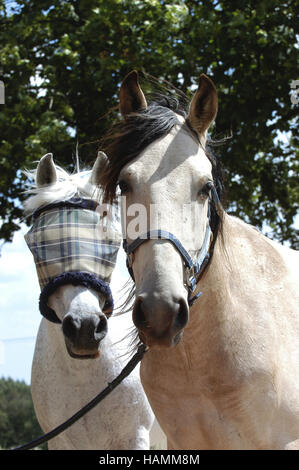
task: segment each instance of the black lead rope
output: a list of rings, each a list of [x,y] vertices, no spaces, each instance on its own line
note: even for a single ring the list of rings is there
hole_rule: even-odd
[[[39,445],[52,439],[68,428],[82,417],[89,411],[92,409],[118,386],[133,370],[142,359],[144,355],[147,350],[147,345],[141,344],[138,348],[137,352],[123,369],[119,375],[103,390],[87,404],[71,417],[66,421],[48,433],[43,435],[36,439],[26,444],[17,447],[11,450],[28,450],[33,448]]]

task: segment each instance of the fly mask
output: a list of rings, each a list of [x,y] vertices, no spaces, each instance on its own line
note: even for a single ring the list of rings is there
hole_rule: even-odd
[[[34,258],[41,291],[39,302],[40,313],[53,323],[61,323],[54,310],[48,306],[48,298],[60,286],[67,284],[82,285],[97,291],[105,297],[104,313],[110,315],[113,310],[113,298],[109,284],[116,260],[120,244],[120,238],[118,232],[110,227],[109,219],[104,226],[99,204],[91,199],[73,198],[62,202],[50,204],[39,209],[33,214],[33,225],[25,237],[26,242]]]

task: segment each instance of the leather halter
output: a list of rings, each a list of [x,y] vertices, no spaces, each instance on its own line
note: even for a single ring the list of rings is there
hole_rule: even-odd
[[[165,239],[170,241],[182,257],[184,263],[186,276],[186,286],[188,290],[188,303],[190,307],[203,293],[199,291],[196,295],[192,296],[197,284],[197,280],[199,276],[203,272],[209,261],[210,257],[209,251],[212,232],[210,225],[210,200],[209,203],[208,218],[209,222],[206,228],[204,240],[199,254],[196,260],[194,261],[182,244],[172,233],[165,230],[151,230],[137,238],[129,245],[125,238],[123,241],[123,247],[127,255],[127,259],[126,261],[128,270],[133,281],[135,281],[132,266],[133,262],[132,255],[139,246],[150,239]],[[211,189],[212,198],[216,207],[216,211],[220,203],[217,192],[214,186]]]

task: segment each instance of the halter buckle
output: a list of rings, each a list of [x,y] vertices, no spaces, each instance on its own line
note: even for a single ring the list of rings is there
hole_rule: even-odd
[[[196,284],[195,270],[195,266],[193,265],[190,269],[187,265],[186,270],[186,282],[187,286],[191,291],[192,293],[195,288]]]

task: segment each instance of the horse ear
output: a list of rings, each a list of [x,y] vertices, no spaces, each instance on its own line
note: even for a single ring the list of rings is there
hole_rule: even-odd
[[[218,102],[217,91],[213,81],[204,74],[201,74],[199,80],[199,85],[197,90],[191,102],[188,119],[192,127],[199,135],[199,136],[203,136],[205,141],[207,131],[211,124],[214,120],[216,116],[218,107]]]
[[[123,117],[126,117],[128,114],[146,109],[147,107],[147,103],[143,92],[140,87],[138,79],[138,75],[137,71],[133,70],[125,77],[122,83],[120,90],[120,111]]]
[[[97,158],[93,166],[91,174],[89,180],[90,183],[95,185],[99,184],[100,177],[104,169],[108,162],[108,158],[106,154],[104,152],[100,151],[99,150],[97,157]]]
[[[51,153],[46,153],[41,159],[38,164],[36,174],[36,183],[37,187],[48,186],[57,182],[57,174],[55,166],[53,159],[53,154]]]

